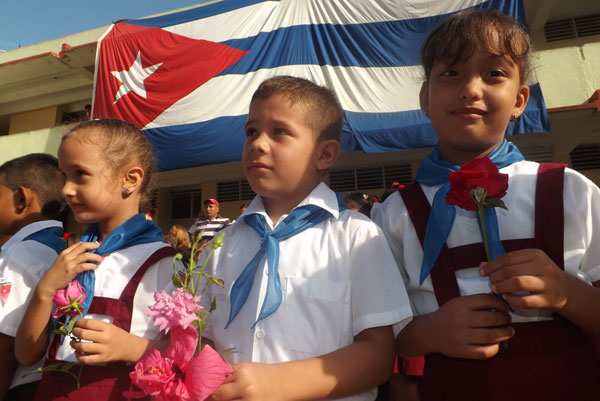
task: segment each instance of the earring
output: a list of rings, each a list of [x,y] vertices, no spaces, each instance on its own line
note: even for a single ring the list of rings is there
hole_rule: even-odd
[[[124,192],[125,194],[129,194],[130,190],[129,188],[124,188]]]
[[[514,113],[516,114],[512,114],[510,120],[511,121],[517,121],[518,117],[519,117],[518,114]]]

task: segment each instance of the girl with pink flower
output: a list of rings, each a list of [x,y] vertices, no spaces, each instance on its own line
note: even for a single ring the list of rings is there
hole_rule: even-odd
[[[61,372],[45,371],[34,400],[77,400],[94,401],[122,399],[122,393],[130,388],[130,374],[139,358],[150,348],[164,349],[168,342],[146,313],[149,304],[154,303],[154,292],[165,289],[170,292],[175,289],[172,282],[174,250],[164,242],[160,228],[137,211],[152,189],[152,151],[146,136],[133,125],[118,120],[100,119],[83,122],[64,136],[58,151],[59,166],[66,178],[62,193],[78,222],[90,224],[81,241],[67,248],[39,281],[19,329],[15,345],[17,358],[24,365],[32,364],[46,354],[46,366],[69,362],[82,364],[79,385],[72,377]],[[72,333],[79,341],[60,335],[52,335],[52,318],[76,319]],[[71,373],[79,373],[80,365],[71,366]]]

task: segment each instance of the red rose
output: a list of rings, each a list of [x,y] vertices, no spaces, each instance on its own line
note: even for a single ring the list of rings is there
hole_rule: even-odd
[[[505,195],[508,188],[508,175],[500,173],[498,167],[487,157],[475,159],[463,165],[459,171],[449,173],[449,181],[451,189],[446,198],[446,202],[451,205],[455,205],[470,211],[477,211],[478,207],[472,196],[471,191],[476,188],[482,188],[486,191],[485,199],[490,198],[500,199]],[[498,206],[496,204],[488,206]]]

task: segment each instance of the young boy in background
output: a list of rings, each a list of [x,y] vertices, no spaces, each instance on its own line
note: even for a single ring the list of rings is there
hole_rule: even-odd
[[[43,274],[66,246],[66,241],[62,238],[63,230],[62,223],[54,220],[64,207],[64,200],[60,193],[65,179],[58,167],[57,159],[48,154],[30,154],[7,162],[0,166],[0,238],[8,238],[0,248],[0,364],[0,399],[9,400],[23,400],[32,398],[40,375],[21,376],[34,370],[39,366],[25,368],[19,366],[14,353],[14,338],[32,291]]]
[[[394,337],[411,319],[411,311],[401,277],[382,233],[367,217],[339,206],[338,197],[321,180],[340,154],[339,140],[343,123],[343,112],[333,92],[304,79],[289,77],[274,77],[263,82],[254,94],[250,105],[242,161],[245,175],[257,196],[236,222],[225,230],[225,240],[208,264],[208,272],[224,280],[225,287],[212,289],[203,299],[209,304],[215,296],[218,307],[210,316],[211,325],[203,334],[213,341],[218,351],[235,348],[237,352],[224,356],[234,367],[234,374],[211,396],[215,400],[248,399],[311,399],[341,398],[359,400],[375,400],[377,386],[390,376],[394,357]]]

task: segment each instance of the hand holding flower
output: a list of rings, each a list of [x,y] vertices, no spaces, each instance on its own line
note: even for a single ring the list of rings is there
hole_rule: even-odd
[[[546,253],[538,249],[524,249],[503,255],[490,262],[481,265],[479,273],[483,276],[489,276],[492,286],[492,290],[495,294],[499,294],[511,305],[518,308],[531,309],[542,309],[557,312],[564,308],[567,303],[568,287],[568,275],[557,266]],[[522,292],[526,295],[517,295]]]
[[[433,342],[435,346],[434,351],[450,357],[460,358],[479,359],[489,358],[495,355],[499,350],[499,343],[512,337],[515,332],[513,328],[509,326],[511,319],[506,304],[496,297],[489,294],[476,294],[454,298],[446,303],[439,309],[431,314],[432,327],[436,328],[430,332],[434,335]]]
[[[125,331],[112,324],[93,319],[79,319],[76,323],[72,333],[82,341],[71,341],[71,346],[75,351],[75,355],[81,363],[88,364],[106,363],[118,361],[131,362],[137,362],[138,360],[150,346],[150,340],[136,336]]]
[[[52,298],[56,292],[64,288],[80,273],[84,271],[97,269],[104,257],[96,254],[88,253],[88,251],[98,248],[100,244],[89,242],[80,242],[62,251],[55,261],[41,279],[36,289],[47,299]]]

